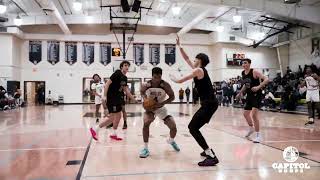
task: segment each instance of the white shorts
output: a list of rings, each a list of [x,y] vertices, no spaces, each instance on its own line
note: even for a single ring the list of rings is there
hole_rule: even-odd
[[[306,97],[306,101],[309,102],[318,102],[320,101],[319,96],[319,91],[317,90],[307,90]]]
[[[164,106],[152,112],[156,115],[154,116],[156,116],[160,119],[165,120],[165,117],[166,119],[169,115],[170,116],[167,111],[167,110]]]
[[[102,98],[98,97],[100,96],[95,96],[95,104],[97,105],[102,104]]]

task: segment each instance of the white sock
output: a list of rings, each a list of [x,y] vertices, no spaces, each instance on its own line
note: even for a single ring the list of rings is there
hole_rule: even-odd
[[[100,129],[99,125],[94,126],[93,128],[96,132],[100,130]]]
[[[117,136],[116,131],[116,129],[112,129],[112,135]]]
[[[249,126],[249,130],[252,131],[254,131],[254,127],[253,126]]]
[[[174,139],[170,137],[168,140],[168,143],[170,143],[174,142]]]
[[[206,155],[208,155],[212,157],[212,158],[215,157],[215,156],[210,148],[209,148],[205,150]]]
[[[148,142],[147,142],[145,143],[144,144],[144,148],[148,149]]]
[[[256,136],[259,137],[260,136],[260,132],[256,132]]]

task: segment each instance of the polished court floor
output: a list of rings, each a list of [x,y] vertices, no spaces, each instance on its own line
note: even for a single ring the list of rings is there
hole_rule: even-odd
[[[90,180],[123,179],[143,180],[148,179],[177,179],[181,180],[190,179],[209,179],[226,180],[235,179],[239,180],[270,179],[295,179],[319,180],[320,172],[320,120],[316,121],[315,125],[308,127],[303,126],[307,116],[270,112],[261,112],[261,128],[262,140],[261,144],[255,144],[244,138],[247,128],[245,121],[242,115],[242,109],[220,107],[209,124],[201,129],[209,144],[215,151],[220,161],[216,167],[198,167],[197,163],[202,159],[199,154],[202,150],[188,132],[187,126],[193,114],[199,106],[171,104],[166,106],[176,120],[178,131],[176,142],[180,145],[181,151],[177,153],[166,142],[168,135],[168,130],[161,120],[156,120],[151,126],[150,132],[151,136],[149,147],[151,155],[145,159],[139,158],[139,152],[143,146],[142,137],[142,110],[141,105],[127,105],[128,119],[128,130],[122,130],[122,122],[117,134],[125,139],[121,141],[113,141],[109,137],[110,130],[102,129],[99,134],[99,142],[92,140],[88,130],[90,126],[95,125],[95,120],[92,116],[94,105],[68,105],[55,107],[49,106],[36,106],[0,112],[0,180],[64,180],[81,179]],[[308,163],[311,167],[302,173],[280,173],[272,168],[273,163],[286,163],[282,156],[282,150],[289,146],[295,146],[300,152],[300,157],[296,162]]]

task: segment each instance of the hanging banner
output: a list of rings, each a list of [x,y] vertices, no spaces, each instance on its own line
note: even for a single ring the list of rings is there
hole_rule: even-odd
[[[150,44],[149,47],[149,55],[150,61],[148,62],[154,66],[158,65],[160,62],[160,44]]]
[[[70,65],[72,65],[77,62],[77,42],[65,42],[65,61]]]
[[[60,45],[59,41],[47,41],[47,61],[53,65],[54,65],[59,62],[60,53],[59,52]]]
[[[133,52],[134,60],[136,65],[139,66],[144,63],[144,44],[133,44]]]
[[[39,63],[42,59],[42,42],[40,41],[29,41],[29,61],[35,65]]]
[[[83,43],[83,62],[88,65],[88,66],[94,62],[94,43]]]
[[[100,43],[100,63],[104,65],[105,66],[107,66],[111,61],[111,44],[109,43]]]
[[[165,47],[165,63],[170,66],[173,66],[171,65],[175,64],[176,60],[176,46],[172,44],[166,44]]]

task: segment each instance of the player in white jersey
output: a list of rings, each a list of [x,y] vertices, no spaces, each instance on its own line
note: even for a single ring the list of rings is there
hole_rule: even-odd
[[[106,107],[104,101],[103,103],[104,86],[105,85],[101,80],[100,76],[98,74],[94,74],[93,76],[94,82],[91,86],[91,91],[92,89],[94,96],[95,94],[95,102],[96,110],[95,112],[96,122],[99,122],[99,113],[101,105],[102,104],[106,114]]]
[[[141,94],[144,99],[149,98],[155,99],[156,103],[150,111],[146,111],[143,118],[144,122],[143,129],[143,133],[144,147],[140,153],[140,158],[145,158],[149,156],[148,142],[149,136],[149,130],[150,124],[154,121],[156,116],[160,119],[163,120],[165,125],[167,125],[170,130],[170,136],[167,142],[172,145],[175,151],[180,151],[180,149],[174,140],[177,132],[176,124],[172,116],[168,114],[166,107],[164,105],[169,103],[173,101],[175,97],[174,98],[174,93],[169,83],[165,82],[162,78],[162,69],[158,67],[152,68],[152,80],[148,81],[147,83],[142,85],[141,90]],[[169,98],[166,98],[168,94]]]
[[[315,110],[318,109],[319,103],[319,76],[315,73],[313,73],[311,67],[307,67],[306,70],[305,81],[307,88],[306,99],[308,106],[308,110],[309,118],[308,122],[305,123],[305,125],[312,124],[314,123],[315,114]]]

